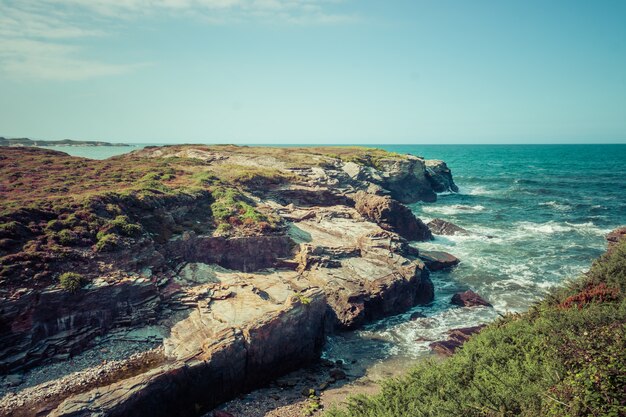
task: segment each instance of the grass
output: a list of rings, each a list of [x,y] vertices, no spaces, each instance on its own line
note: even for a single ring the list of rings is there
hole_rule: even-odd
[[[336,163],[336,158],[327,155],[333,151],[340,160],[355,158],[363,163],[376,165],[382,159],[404,157],[376,149],[353,147],[276,148],[264,147],[192,145],[157,148],[162,157],[151,157],[154,148],[104,160],[90,160],[47,149],[27,147],[18,148],[2,147],[0,152],[0,286],[12,282],[16,285],[23,285],[26,278],[38,275],[37,282],[41,285],[52,282],[57,272],[47,267],[70,256],[78,258],[115,251],[130,247],[139,239],[150,239],[163,244],[174,235],[191,229],[198,234],[213,234],[217,236],[239,236],[274,233],[280,230],[280,219],[267,209],[261,209],[246,195],[255,192],[266,192],[287,182],[299,182],[298,169]],[[232,158],[224,161],[225,154]]]
[[[464,345],[453,357],[445,360],[428,360],[415,366],[406,376],[386,381],[379,395],[352,397],[344,408],[329,411],[326,417],[360,417],[481,416],[495,417],[516,416],[576,417],[589,416],[626,416],[626,304],[624,293],[626,282],[626,240],[617,248],[594,263],[588,274],[534,306],[526,313],[507,316],[490,325]]]

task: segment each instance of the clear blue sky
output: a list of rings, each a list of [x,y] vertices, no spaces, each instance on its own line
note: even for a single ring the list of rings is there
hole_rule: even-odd
[[[135,142],[332,143],[485,143],[626,142],[626,1],[438,0],[64,0],[0,0],[0,136],[48,139],[67,138]]]

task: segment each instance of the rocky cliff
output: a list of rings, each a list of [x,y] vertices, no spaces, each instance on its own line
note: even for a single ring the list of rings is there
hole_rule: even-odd
[[[92,161],[45,150],[5,148],[0,155],[0,191],[4,200],[0,220],[0,373],[16,375],[38,365],[75,356],[115,329],[160,328],[163,353],[138,367],[136,359],[120,361],[121,372],[108,371],[84,384],[47,385],[44,397],[27,390],[6,395],[0,402],[0,413],[28,416],[48,413],[59,416],[106,415],[196,415],[237,394],[317,359],[326,333],[342,330],[431,301],[434,293],[428,270],[409,241],[432,239],[430,231],[403,203],[434,199],[437,192],[456,190],[449,169],[441,162],[365,148],[257,148],[226,146],[176,146],[148,148],[104,161]]]

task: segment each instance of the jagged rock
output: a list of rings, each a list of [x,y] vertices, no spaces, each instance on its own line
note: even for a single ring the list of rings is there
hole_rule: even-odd
[[[483,306],[492,307],[492,305],[475,292],[471,290],[467,290],[467,291],[454,294],[451,300],[451,303],[457,305],[467,307],[479,306]]]
[[[409,240],[415,240],[422,241],[432,239],[432,234],[426,225],[412,213],[409,208],[389,197],[374,195],[359,191],[354,195],[355,207],[358,212],[365,217],[379,224],[383,229],[392,231]]]
[[[440,251],[428,251],[420,250],[418,256],[426,265],[431,271],[436,271],[444,269],[453,267],[459,264],[460,260],[454,256],[446,252]]]
[[[438,160],[427,160],[425,163],[425,172],[434,192],[458,192],[458,188],[454,182],[450,170],[445,162]]]
[[[452,329],[447,332],[449,336],[447,340],[434,342],[429,345],[432,350],[437,353],[444,356],[450,356],[468,340],[472,335],[481,331],[486,325],[479,325],[470,327]]]
[[[438,235],[466,235],[470,233],[467,230],[452,223],[438,218],[430,221],[427,225],[431,232]]]

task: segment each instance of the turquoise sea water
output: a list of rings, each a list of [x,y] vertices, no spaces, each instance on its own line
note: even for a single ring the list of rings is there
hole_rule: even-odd
[[[402,358],[414,358],[429,352],[428,345],[431,341],[444,338],[447,329],[478,324],[496,319],[499,313],[523,311],[557,285],[582,273],[606,249],[605,234],[626,222],[626,145],[466,145],[382,146],[386,150],[445,160],[452,171],[460,192],[440,195],[436,203],[419,203],[412,205],[413,212],[425,221],[435,218],[443,218],[471,231],[469,236],[436,237],[432,242],[416,244],[419,248],[441,250],[454,254],[463,261],[452,271],[431,273],[436,289],[436,299],[432,305],[412,309],[409,313],[379,321],[353,334],[336,336],[331,339],[326,352],[327,356],[348,359],[351,355],[372,361],[402,362]],[[491,302],[495,308],[457,308],[449,304],[452,293],[472,288]],[[427,317],[410,321],[410,313],[422,312]]]
[[[437,237],[433,242],[415,244],[420,248],[442,250],[452,253],[463,261],[452,271],[431,274],[436,287],[436,299],[431,305],[418,307],[405,314],[375,322],[358,331],[329,338],[325,355],[334,359],[357,360],[369,364],[410,360],[427,353],[430,341],[443,338],[447,329],[491,321],[501,313],[525,310],[554,286],[583,272],[605,249],[604,235],[615,227],[626,224],[626,145],[399,145],[382,147],[387,150],[444,160],[452,170],[455,181],[460,189],[459,193],[441,194],[436,203],[418,203],[411,206],[415,213],[425,221],[436,217],[451,221],[469,230],[470,236]],[[470,288],[474,289],[490,301],[495,308],[457,308],[448,304],[452,293]],[[91,148],[71,147],[58,150],[81,156],[100,158],[132,150],[137,148]],[[411,321],[410,314],[418,310],[427,317]]]

